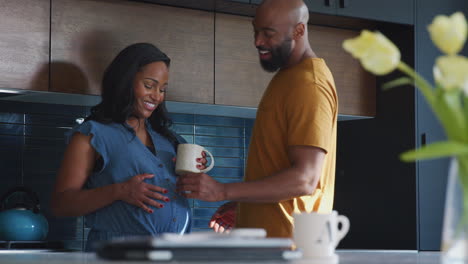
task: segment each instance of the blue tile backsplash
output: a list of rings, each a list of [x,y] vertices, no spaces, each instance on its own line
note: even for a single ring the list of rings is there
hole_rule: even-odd
[[[49,228],[48,241],[61,241],[67,249],[82,250],[89,230],[84,225],[83,217],[69,218],[56,218],[52,216],[49,208],[51,192],[54,184],[57,171],[64,153],[65,147],[64,133],[68,131],[76,124],[75,120],[86,116],[89,111],[89,107],[48,104],[0,101],[0,170],[3,174],[0,181],[0,195],[17,185],[23,185],[32,189],[38,193],[42,210],[49,222]],[[220,182],[236,182],[241,181],[244,173],[245,160],[253,124],[253,119],[188,114],[170,113],[174,123],[172,128],[188,142],[205,146],[215,157],[215,167],[208,173]],[[208,222],[214,212],[225,201],[216,203],[190,200],[194,217],[192,225],[195,231],[208,231]]]

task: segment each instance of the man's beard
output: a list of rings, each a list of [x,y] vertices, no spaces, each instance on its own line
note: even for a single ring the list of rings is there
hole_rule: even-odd
[[[266,50],[270,52],[271,54],[271,59],[269,60],[264,60],[260,59],[260,62],[263,69],[268,72],[275,72],[279,69],[285,66],[288,61],[291,51],[291,46],[292,40],[290,39],[285,39],[280,45],[269,50],[261,46],[258,46],[257,49],[262,50]]]

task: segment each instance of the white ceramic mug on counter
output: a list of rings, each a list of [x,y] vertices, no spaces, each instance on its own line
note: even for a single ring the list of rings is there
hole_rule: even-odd
[[[175,170],[176,174],[180,175],[188,173],[204,173],[210,171],[214,166],[214,159],[212,154],[202,146],[195,144],[190,144],[179,144],[177,150],[177,154]],[[196,168],[199,163],[195,160],[198,158],[202,158],[202,152],[204,152],[211,158],[210,164],[207,168],[203,169]]]
[[[338,262],[338,258],[335,253],[335,249],[342,238],[344,238],[350,227],[349,219],[343,215],[338,215],[337,211],[333,211],[329,214],[315,213],[317,212],[308,213],[294,214],[294,225],[293,236],[296,247],[301,249],[305,258],[316,258],[328,260],[327,263],[334,263]]]

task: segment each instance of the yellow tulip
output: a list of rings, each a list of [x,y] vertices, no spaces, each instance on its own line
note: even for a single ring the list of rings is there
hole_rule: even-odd
[[[436,63],[434,67],[434,77],[437,82],[446,90],[459,89],[463,89],[464,91],[468,91],[468,60],[466,57],[457,55],[449,55],[437,58]]]
[[[462,12],[456,12],[449,17],[441,15],[436,16],[433,21],[428,27],[429,32],[432,40],[437,47],[443,52],[447,54],[452,55],[457,54],[463,47],[467,37],[467,22]]]
[[[392,42],[379,32],[371,32],[367,30],[363,30],[359,36],[355,38],[345,40],[343,43],[343,48],[348,52],[361,61],[361,63],[366,70],[378,75],[384,75],[389,73],[396,69],[397,66],[400,61],[400,52],[396,46]]]

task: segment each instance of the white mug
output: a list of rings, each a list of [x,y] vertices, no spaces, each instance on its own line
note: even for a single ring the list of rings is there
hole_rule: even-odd
[[[176,174],[180,175],[188,173],[199,173],[203,172],[204,173],[210,171],[214,166],[214,159],[212,154],[202,146],[195,144],[179,144],[177,150],[177,154],[175,170]],[[202,158],[202,153],[203,151],[208,154],[211,159],[209,167],[202,169],[197,168],[198,163],[196,161],[197,158]]]
[[[324,258],[337,259],[337,255],[335,253],[335,249],[342,238],[344,238],[350,227],[349,219],[343,215],[338,215],[337,211],[333,211],[329,214],[315,213],[317,212],[308,213],[294,214],[294,222],[293,237],[296,247],[301,249],[304,257],[309,258],[313,257]]]

